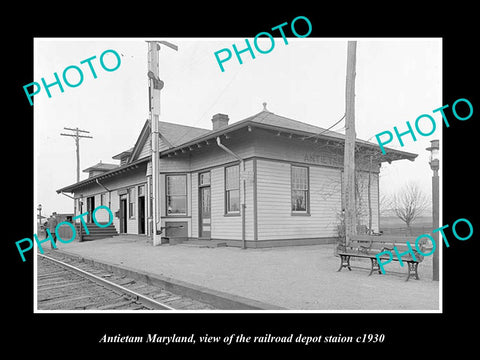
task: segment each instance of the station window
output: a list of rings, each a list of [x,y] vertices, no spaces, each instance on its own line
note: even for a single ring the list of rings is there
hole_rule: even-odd
[[[106,200],[106,195],[107,195],[106,193],[102,193],[101,195],[100,193],[100,205],[104,206],[107,205]]]
[[[166,197],[167,215],[186,215],[187,196],[186,183],[186,175],[166,175]]]
[[[292,213],[299,214],[309,214],[309,174],[308,167],[295,166],[291,165],[291,207]]]
[[[152,178],[150,175],[148,178],[149,204],[149,217],[152,217],[153,215],[153,191]]]
[[[238,214],[240,210],[240,189],[239,168],[239,164],[234,166],[226,167],[225,170],[225,204],[226,214]]]
[[[128,189],[129,213],[129,218],[134,218],[135,216],[135,188],[130,188]]]
[[[206,186],[210,185],[210,172],[199,173],[199,186]]]

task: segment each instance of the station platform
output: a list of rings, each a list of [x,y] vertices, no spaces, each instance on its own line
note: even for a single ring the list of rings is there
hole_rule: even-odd
[[[344,270],[337,272],[340,260],[334,254],[334,244],[249,249],[221,246],[207,247],[203,242],[196,247],[194,243],[173,245],[165,244],[153,247],[149,237],[138,235],[120,235],[113,237],[84,242],[58,243],[58,251],[118,267],[124,267],[130,271],[148,274],[166,281],[170,280],[206,293],[213,293],[242,303],[258,305],[257,309],[277,311],[299,310],[329,312],[377,312],[416,311],[439,312],[439,281],[432,281],[432,258],[427,256],[417,269],[421,280],[405,281],[407,268],[391,263],[386,266],[387,275],[374,274],[368,277],[370,263],[352,259],[352,271]],[[239,309],[249,308],[240,305]]]

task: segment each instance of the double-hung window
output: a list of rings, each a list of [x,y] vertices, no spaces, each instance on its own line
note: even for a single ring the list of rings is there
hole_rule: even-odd
[[[309,171],[308,167],[299,166],[295,166],[291,165],[291,207],[292,213],[297,214],[309,214]]]
[[[166,175],[166,197],[167,215],[186,215],[187,211],[187,200],[186,179],[186,175]]]
[[[234,166],[230,166],[225,168],[225,214],[239,214],[240,210],[240,189],[239,168],[239,164]]]
[[[134,187],[128,189],[128,193],[129,209],[129,218],[134,218],[135,216],[135,189]]]
[[[106,195],[107,195],[106,193],[102,193],[101,195],[100,193],[100,205],[104,206],[107,205],[106,200]]]

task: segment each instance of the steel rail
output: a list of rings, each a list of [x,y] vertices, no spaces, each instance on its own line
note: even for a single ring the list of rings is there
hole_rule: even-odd
[[[139,302],[145,305],[154,309],[165,310],[175,310],[175,309],[165,304],[161,303],[120,285],[99,277],[93,274],[87,272],[83,270],[61,261],[42,254],[36,254],[39,256],[47,259],[55,263],[60,266],[80,275],[94,282],[111,290],[116,292],[125,293],[130,297]]]

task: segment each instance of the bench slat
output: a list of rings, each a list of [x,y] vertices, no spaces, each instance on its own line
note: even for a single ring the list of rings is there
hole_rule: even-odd
[[[399,261],[393,248],[396,247],[399,253],[404,253],[410,250],[406,243],[409,242],[414,254],[415,258],[418,262],[422,262],[424,257],[417,250],[412,239],[406,236],[390,236],[354,235],[348,245],[344,249],[352,254],[358,252],[356,253],[370,254],[374,255],[387,250],[391,252],[394,260]],[[418,244],[420,252],[425,253],[426,251],[425,241],[420,241]],[[401,256],[402,261],[406,261],[413,258],[411,254]]]
[[[418,245],[420,252],[425,253],[425,242],[420,242],[413,246],[411,245],[416,243],[406,236],[382,236],[360,235],[353,236],[348,245],[339,244],[337,253],[341,258],[341,263],[339,271],[346,266],[350,271],[350,257],[370,258],[371,262],[371,268],[369,276],[375,271],[381,273],[376,255],[387,250],[391,253],[381,254],[379,259],[385,260],[390,259],[390,254],[392,260],[406,262],[408,265],[408,275],[406,281],[412,276],[419,280],[417,269],[418,263],[423,261],[424,257],[417,250]],[[396,252],[403,254],[399,259]],[[397,251],[394,251],[395,247]]]

